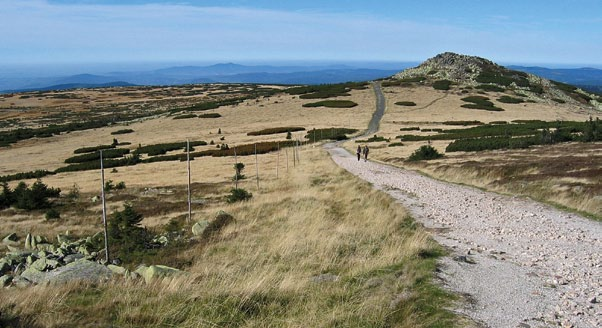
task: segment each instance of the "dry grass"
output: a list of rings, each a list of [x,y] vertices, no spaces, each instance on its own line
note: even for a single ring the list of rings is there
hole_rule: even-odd
[[[226,205],[224,201],[211,203],[196,214],[197,218],[211,215],[221,208],[235,216],[235,223],[224,229],[218,238],[208,242],[195,243],[173,256],[193,259],[187,276],[170,280],[158,281],[150,285],[131,281],[115,281],[93,285],[68,284],[68,285],[5,290],[0,296],[2,318],[7,324],[32,327],[75,327],[84,326],[157,327],[168,326],[191,327],[237,326],[250,327],[447,327],[457,322],[455,316],[443,309],[450,304],[450,297],[431,283],[436,257],[441,251],[422,229],[416,226],[403,209],[386,195],[373,189],[335,166],[320,148],[310,148],[302,151],[302,164],[281,175],[279,179],[269,178],[249,202]],[[314,282],[322,274],[337,276],[336,281]],[[219,194],[224,186],[217,186],[211,191]]]

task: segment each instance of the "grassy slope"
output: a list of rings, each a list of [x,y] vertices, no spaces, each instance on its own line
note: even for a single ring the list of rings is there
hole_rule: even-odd
[[[236,223],[226,228],[218,239],[205,243],[197,243],[175,256],[193,258],[193,264],[187,268],[190,275],[172,280],[158,281],[150,285],[132,281],[116,281],[90,286],[75,284],[7,290],[0,294],[0,311],[2,320],[8,325],[60,327],[97,325],[102,326],[150,327],[169,326],[189,327],[230,326],[259,327],[351,327],[452,327],[460,320],[445,309],[453,298],[432,284],[436,257],[443,252],[399,205],[392,202],[389,196],[375,190],[335,166],[321,149],[313,149],[303,153],[303,162],[280,179],[266,182],[250,202],[231,205],[217,204],[207,210],[224,209],[234,215]],[[336,281],[316,283],[311,278],[321,274],[333,274],[341,277]]]

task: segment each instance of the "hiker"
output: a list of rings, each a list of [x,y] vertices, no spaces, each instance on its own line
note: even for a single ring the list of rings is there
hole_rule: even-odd
[[[362,150],[360,145],[358,145],[357,150],[356,152],[358,161],[360,161]]]
[[[367,145],[364,148],[363,152],[365,161],[367,161],[368,156],[369,152],[369,149]]]

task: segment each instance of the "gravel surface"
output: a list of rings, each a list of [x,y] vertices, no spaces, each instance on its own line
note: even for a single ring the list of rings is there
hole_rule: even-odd
[[[413,172],[369,161],[360,161],[343,149],[333,144],[329,144],[325,147],[337,164],[399,200],[432,234],[439,243],[450,249],[451,255],[442,259],[439,277],[444,285],[465,298],[457,310],[487,327],[602,327],[602,224],[525,199],[489,193],[473,188],[446,183],[425,177]]]

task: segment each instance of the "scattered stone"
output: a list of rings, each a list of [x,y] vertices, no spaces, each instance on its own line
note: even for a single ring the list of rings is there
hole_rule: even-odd
[[[0,275],[11,271],[11,267],[9,263],[3,259],[1,260],[0,261]]]
[[[208,226],[209,225],[209,221],[205,220],[203,220],[196,223],[192,226],[192,231],[193,235],[198,236],[202,235],[205,230]]]
[[[111,264],[107,265],[107,268],[113,272],[114,274],[123,275],[125,276],[129,271],[123,267],[116,265]]]
[[[108,279],[113,275],[112,271],[106,267],[98,263],[86,260],[79,260],[47,272],[39,272],[30,268],[21,274],[21,276],[37,284],[49,283],[50,284],[60,284],[72,281],[88,281],[95,282]]]
[[[406,302],[412,297],[412,293],[407,291],[405,291],[395,296],[395,298],[390,302],[389,307],[392,310],[396,309],[400,304]]]
[[[315,283],[334,282],[338,281],[341,278],[337,275],[331,274],[326,273],[328,274],[322,274],[315,276],[314,275],[311,279],[311,281]]]
[[[18,242],[19,239],[16,233],[10,233],[10,234],[3,238],[2,243],[6,244],[10,244],[12,245],[17,242]]]
[[[461,255],[453,258],[455,261],[462,262],[470,264],[475,264],[477,263],[473,258],[468,256]]]
[[[184,273],[185,272],[175,268],[161,265],[151,265],[150,267],[140,266],[135,272],[141,275],[144,279],[146,283],[150,283],[154,279],[167,277],[177,275]]]
[[[69,254],[65,256],[64,255],[63,262],[67,264],[68,264],[73,262],[84,258],[85,256],[85,255],[78,253],[74,253],[76,254]]]
[[[595,304],[599,302],[597,298],[598,297],[593,296],[595,297],[592,297],[589,301],[589,303]]]

